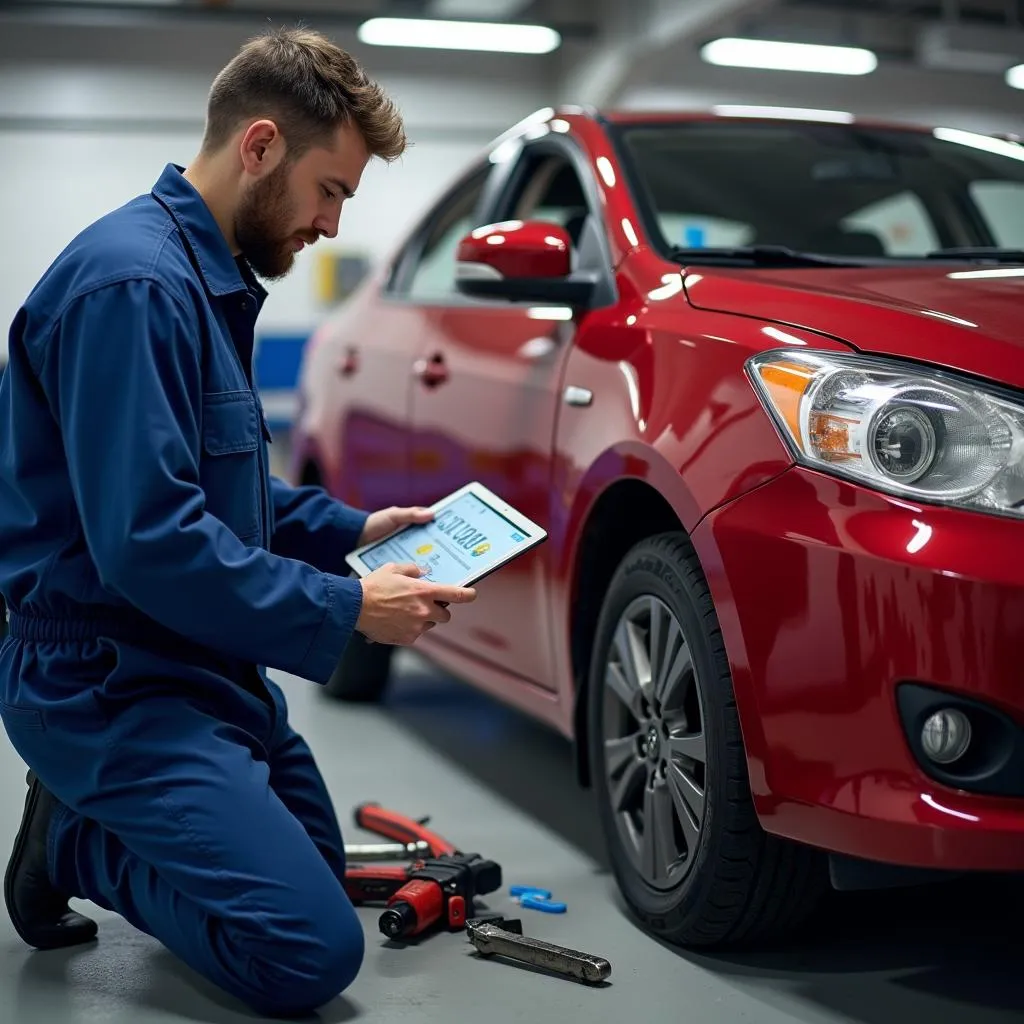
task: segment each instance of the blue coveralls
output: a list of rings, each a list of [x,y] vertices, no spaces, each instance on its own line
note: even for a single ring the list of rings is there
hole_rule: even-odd
[[[304,1012],[321,1005],[349,985],[362,963],[364,932],[342,888],[344,853],[337,819],[309,748],[288,724],[285,700],[265,665],[323,683],[334,669],[359,616],[361,591],[344,564],[367,518],[314,488],[292,488],[270,476],[266,442],[271,440],[251,375],[254,324],[266,294],[245,265],[235,259],[204,202],[176,165],[168,164],[151,191],[89,226],[56,260],[17,313],[10,332],[9,362],[0,386],[0,589],[10,608],[10,632],[0,648],[0,715],[15,749],[62,804],[50,830],[50,872],[57,889],[115,911],[261,1014]]]

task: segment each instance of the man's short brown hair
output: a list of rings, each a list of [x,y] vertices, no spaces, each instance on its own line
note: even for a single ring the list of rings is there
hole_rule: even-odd
[[[335,132],[343,123],[357,126],[371,155],[392,162],[404,152],[407,142],[400,112],[378,84],[370,79],[355,59],[318,32],[301,28],[274,29],[250,39],[215,78],[209,96],[206,128],[202,147],[207,153],[221,148],[245,121],[263,117],[273,118],[285,139],[290,159],[295,159],[314,145],[330,146]]]

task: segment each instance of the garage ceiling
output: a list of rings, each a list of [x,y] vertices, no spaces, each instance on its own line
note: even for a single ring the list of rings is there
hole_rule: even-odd
[[[24,12],[59,20],[87,11],[120,14],[127,18],[156,15],[171,18],[205,13],[213,17],[242,17],[272,13],[277,18],[295,21],[315,17],[318,23],[355,26],[370,17],[391,16],[458,18],[477,20],[541,22],[566,29],[570,35],[591,32],[599,15],[600,4],[590,0],[0,0],[0,10]]]
[[[1024,20],[1024,2],[1017,0],[926,0],[781,0],[780,6],[790,8],[812,8],[852,13],[881,13],[922,20],[940,20],[949,17],[958,18],[966,22],[1006,24],[1009,20]]]
[[[128,13],[157,8],[173,15],[199,11],[264,13],[269,10],[290,18],[307,10],[353,22],[369,17],[384,15],[534,22],[595,27],[603,21],[603,13],[617,5],[599,0],[295,0],[117,0],[0,0],[0,8],[51,12],[55,17],[76,9],[103,9]],[[925,22],[951,19],[969,24],[1024,25],[1024,0],[776,0],[770,5],[777,14],[790,15],[827,13],[833,17],[881,16]],[[675,6],[683,9],[694,0],[678,0]]]
[[[367,18],[385,16],[428,17],[545,24],[560,32],[564,46],[542,59],[559,97],[579,96],[597,104],[613,102],[631,80],[675,69],[695,58],[701,44],[721,35],[866,47],[882,60],[936,70],[1003,74],[1008,67],[1024,62],[1024,0],[0,0],[0,17],[57,27],[87,24],[123,29],[159,24],[239,25],[265,19],[313,24],[326,30],[354,31]],[[443,72],[453,65],[448,51],[392,51],[388,60],[402,60],[407,67]]]
[[[402,16],[538,23],[558,29],[566,43],[586,45],[600,36],[608,38],[666,15],[688,19],[694,30],[693,42],[700,41],[702,32],[723,28],[733,34],[814,42],[840,42],[869,46],[885,59],[915,59],[920,53],[922,31],[955,29],[978,32],[1024,31],[1024,0],[765,0],[743,3],[731,0],[709,5],[708,0],[397,0],[0,0],[0,13],[28,15],[33,21],[60,24],[86,17],[113,17],[121,24],[206,17],[221,22],[271,16],[277,19],[313,21],[327,28],[353,28],[374,16]]]

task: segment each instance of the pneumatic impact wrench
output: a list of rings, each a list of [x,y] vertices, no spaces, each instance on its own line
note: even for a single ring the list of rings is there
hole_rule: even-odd
[[[391,939],[404,939],[419,935],[438,925],[452,931],[462,930],[473,913],[475,897],[498,890],[502,883],[501,866],[474,853],[464,854],[446,840],[425,828],[425,822],[417,822],[370,802],[355,808],[355,821],[358,826],[397,842],[425,846],[428,854],[407,865],[355,865],[345,867],[345,890],[354,904],[383,901],[386,905],[378,921],[379,930]]]

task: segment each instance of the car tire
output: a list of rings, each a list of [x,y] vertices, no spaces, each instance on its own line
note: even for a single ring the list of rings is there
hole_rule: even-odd
[[[600,819],[614,875],[628,907],[648,930],[671,943],[687,947],[736,947],[780,939],[805,920],[827,888],[827,865],[820,852],[769,836],[759,825],[753,804],[729,664],[711,596],[694,550],[685,534],[671,532],[638,543],[623,560],[609,585],[596,630],[588,693],[588,747]]]
[[[354,632],[336,668],[323,688],[326,694],[335,699],[355,703],[374,703],[382,700],[386,692],[390,675],[393,646],[385,644],[370,643],[359,633]]]

